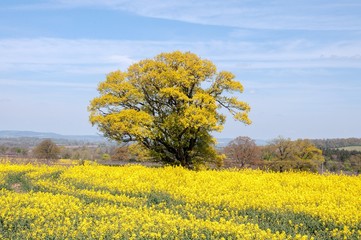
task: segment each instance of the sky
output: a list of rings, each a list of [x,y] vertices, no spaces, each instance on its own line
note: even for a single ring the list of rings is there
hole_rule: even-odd
[[[251,105],[250,117],[253,123],[249,126],[234,121],[229,115],[222,133],[214,133],[215,137],[234,138],[238,136],[248,136],[255,139],[271,139],[281,136],[288,138],[334,138],[361,137],[361,1],[356,0],[196,0],[170,1],[166,0],[0,0],[0,130],[25,130],[74,135],[89,135],[98,134],[98,130],[89,123],[87,107],[90,100],[98,95],[96,88],[109,72],[117,70],[126,71],[128,66],[140,60],[153,57],[162,52],[181,51],[190,51],[215,63],[219,71],[231,71],[246,89],[237,97]]]

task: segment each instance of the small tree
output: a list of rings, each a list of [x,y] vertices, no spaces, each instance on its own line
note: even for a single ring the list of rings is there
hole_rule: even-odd
[[[125,145],[127,146],[120,146],[114,149],[111,156],[111,160],[118,161],[126,161],[130,160],[131,156],[129,150],[129,146]]]
[[[290,160],[295,158],[295,150],[294,145],[290,138],[287,138],[279,137],[271,141],[270,148],[272,149],[273,153],[273,159],[276,160],[281,161],[286,160]]]
[[[322,150],[316,147],[310,140],[304,139],[299,139],[295,141],[294,140],[295,156],[297,160],[307,160],[312,161],[315,165],[319,165],[323,162],[325,161],[324,157],[322,154]]]
[[[224,149],[224,152],[229,160],[235,163],[240,167],[242,168],[246,167],[247,164],[251,164],[255,162],[255,161],[259,159],[259,151],[257,146],[254,141],[250,137],[240,136],[231,141]]]
[[[50,139],[46,139],[41,142],[34,148],[33,153],[36,158],[42,159],[46,159],[47,161],[57,159],[60,152],[60,148],[52,141]]]
[[[250,124],[248,113],[250,109],[248,104],[231,96],[231,92],[243,92],[243,87],[233,74],[225,71],[217,72],[216,67],[211,61],[201,59],[196,55],[189,52],[184,53],[176,51],[171,53],[163,53],[152,59],[143,60],[130,66],[126,72],[117,71],[110,73],[105,81],[99,84],[98,89],[100,96],[93,99],[89,107],[91,124],[98,126],[99,130],[103,132],[106,137],[121,142],[134,142],[140,145],[155,159],[170,165],[180,165],[190,168],[207,161],[222,161],[222,156],[217,154],[215,147],[215,140],[211,135],[211,131],[221,131],[226,117],[218,111],[221,107],[227,109],[235,119],[246,124]]]
[[[361,172],[361,154],[356,154],[358,155],[352,155],[348,161],[347,160],[345,164],[349,165],[351,171],[356,172],[354,173],[360,174]]]

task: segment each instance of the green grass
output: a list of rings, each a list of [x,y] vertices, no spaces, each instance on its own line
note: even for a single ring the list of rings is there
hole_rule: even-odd
[[[34,187],[30,179],[26,176],[26,172],[17,172],[13,173],[11,172],[7,174],[5,178],[5,183],[4,185],[0,185],[0,189],[3,188],[14,191],[19,192],[27,192],[34,189]]]

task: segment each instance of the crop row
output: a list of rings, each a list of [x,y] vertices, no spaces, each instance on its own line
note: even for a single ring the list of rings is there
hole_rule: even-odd
[[[150,168],[135,165],[120,167],[92,166],[56,167],[0,164],[0,239],[223,239],[361,239],[361,177],[340,175],[322,175],[307,173],[271,173],[254,170],[202,171],[195,172],[176,167]]]

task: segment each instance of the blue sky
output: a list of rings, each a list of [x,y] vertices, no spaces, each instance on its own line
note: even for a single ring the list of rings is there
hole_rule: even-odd
[[[216,133],[215,137],[228,137],[247,136],[258,139],[269,139],[281,136],[293,138],[312,138],[361,137],[361,2],[357,0],[294,0],[226,0],[171,1],[163,0],[54,0],[32,1],[1,0],[0,8],[0,130],[27,130],[76,135],[81,134],[96,134],[97,130],[88,123],[87,107],[91,99],[97,96],[96,88],[98,83],[104,80],[106,74],[117,69],[126,70],[129,65],[139,60],[152,57],[160,53],[177,50],[190,51],[214,62],[219,69],[233,72],[244,86],[246,91],[238,97],[252,106],[250,116],[254,124],[247,126],[235,122],[229,117],[222,133]]]

